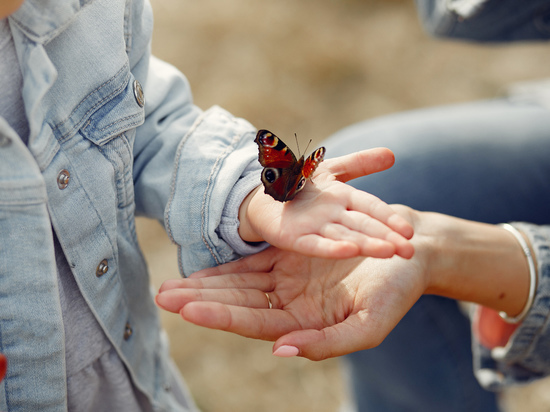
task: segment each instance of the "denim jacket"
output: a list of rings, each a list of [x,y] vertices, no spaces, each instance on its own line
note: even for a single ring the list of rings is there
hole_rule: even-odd
[[[0,352],[7,354],[9,365],[7,376],[0,386],[0,410],[66,410],[66,385],[63,330],[53,246],[53,228],[86,302],[127,368],[136,386],[148,396],[156,410],[178,410],[168,395],[169,367],[167,348],[161,336],[159,318],[152,299],[145,261],[137,244],[134,221],[136,213],[162,221],[171,239],[178,245],[180,269],[185,274],[234,259],[238,255],[219,233],[236,233],[238,199],[233,195],[236,186],[245,191],[260,183],[253,126],[216,107],[203,112],[193,105],[187,81],[176,69],[150,56],[152,13],[147,0],[27,0],[9,19],[24,82],[23,97],[31,134],[26,144],[0,117]],[[241,253],[248,251],[246,243],[236,241]]]
[[[420,18],[426,30],[435,36],[480,42],[504,42],[523,41],[546,40],[550,38],[550,2],[546,0],[523,0],[519,2],[515,0],[415,0]]]
[[[507,385],[527,382],[550,375],[550,325],[548,321],[550,306],[550,226],[540,226],[522,223],[513,224],[528,236],[531,242],[538,266],[538,280],[535,299],[531,309],[511,338],[506,347],[490,350],[481,345],[473,336],[474,369],[479,382],[485,387],[492,390],[498,390]],[[519,2],[515,0],[416,0],[419,13],[426,29],[431,33],[438,36],[483,42],[500,42],[550,39],[550,0],[528,0]],[[514,98],[525,99],[529,94],[531,99],[535,95],[537,103],[550,108],[550,88],[547,81],[525,86],[526,93],[514,93]],[[532,92],[536,86],[537,93]]]

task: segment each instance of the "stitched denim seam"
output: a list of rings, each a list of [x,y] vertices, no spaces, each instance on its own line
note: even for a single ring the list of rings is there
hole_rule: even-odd
[[[182,150],[184,145],[192,134],[202,122],[205,119],[203,114],[195,123],[190,129],[180,142],[177,149],[175,156],[175,163],[170,188],[170,195],[168,203],[166,208],[164,217],[166,229],[168,235],[170,239],[173,243],[177,244],[173,235],[170,222],[170,217],[171,211],[176,189],[177,183],[177,178],[180,166],[180,159]]]
[[[61,126],[62,126],[70,119],[74,112],[76,112],[79,107],[84,104],[84,103],[89,97],[90,96],[98,91],[114,80],[128,65],[126,62],[120,70],[113,76],[100,85],[85,96],[80,102],[73,110],[70,115],[66,119],[59,123],[54,126],[54,129],[56,129]]]
[[[126,47],[126,51],[127,55],[131,50],[132,44],[132,29],[131,24],[132,6],[133,4],[131,0],[126,0],[125,10],[124,15],[124,36]]]
[[[201,208],[201,213],[202,217],[201,222],[201,236],[204,243],[210,252],[217,264],[224,263],[219,261],[217,253],[210,244],[207,234],[209,229],[206,227],[208,220],[208,205],[211,199],[213,183],[215,178],[219,173],[221,165],[234,148],[234,147],[239,141],[239,135],[238,132],[232,136],[231,142],[215,161],[208,179],[208,181],[203,198],[203,204]],[[229,120],[233,122],[230,118]]]
[[[68,26],[88,4],[92,0],[85,0],[81,6],[78,12],[71,15],[69,19],[58,24],[53,29],[48,31],[44,34],[38,34],[34,29],[29,26],[25,24],[20,20],[15,17],[11,17],[19,26],[31,36],[33,37],[33,40],[40,44],[46,44],[54,38]]]
[[[24,206],[29,205],[35,205],[44,203],[47,201],[43,198],[39,197],[31,197],[27,198],[18,200],[0,200],[0,205],[5,206],[10,206],[19,205]]]
[[[120,127],[116,128],[111,132],[107,138],[95,139],[83,132],[84,137],[92,141],[95,145],[101,146],[107,143],[126,131],[134,126],[138,126],[142,123],[141,118],[141,113],[137,114],[133,115],[112,123],[108,126],[97,130],[99,132],[103,131],[109,127],[114,125],[118,123],[123,123],[124,121],[133,117],[138,117],[137,120],[130,123],[125,123]],[[86,127],[88,127],[91,122],[88,122],[85,128],[81,129],[86,132]]]
[[[207,184],[205,191],[203,195],[203,201],[201,207],[201,238],[203,242],[207,248],[218,266],[221,263],[216,255],[214,250],[211,246],[208,240],[207,233],[208,209],[207,207],[210,202],[211,194],[211,187],[213,186],[213,182],[215,178],[219,172],[220,165],[227,155],[229,147],[227,147],[218,157],[215,162],[208,177]]]
[[[114,125],[119,124],[133,118],[137,117],[141,117],[142,113],[143,112],[138,112],[138,113],[128,116],[125,117],[112,122],[110,124],[99,129],[95,129],[99,132],[102,132],[111,127]],[[127,125],[130,126],[135,124],[140,122],[134,122]]]
[[[178,145],[175,157],[175,161],[170,188],[170,194],[167,206],[166,206],[164,215],[165,229],[172,243],[177,244],[178,266],[179,270],[182,275],[185,275],[183,268],[182,253],[182,247],[175,239],[171,227],[171,222],[170,217],[177,184],[177,178],[180,166],[180,159],[183,147],[192,134],[199,126],[203,121],[205,117],[204,112],[195,122],[191,127],[187,133],[182,139]]]
[[[0,198],[0,205],[32,205],[44,203],[48,200],[46,196],[41,196],[33,195],[33,196],[16,199],[11,198],[9,199],[4,199]],[[25,185],[19,186],[15,189],[19,192],[29,190],[34,190],[42,188],[40,185],[32,184]],[[3,187],[0,185],[0,189]]]
[[[94,104],[81,118],[74,126],[63,135],[61,136],[60,141],[62,142],[66,139],[81,127],[81,123],[86,121],[93,112],[106,101],[108,101],[126,87],[130,75],[129,71],[119,86],[115,88],[112,92]],[[84,98],[81,101],[73,110],[67,118],[53,127],[54,131],[56,131],[72,118],[78,109],[92,95],[108,85],[110,83],[114,81],[128,66],[127,62],[114,76],[92,91]]]

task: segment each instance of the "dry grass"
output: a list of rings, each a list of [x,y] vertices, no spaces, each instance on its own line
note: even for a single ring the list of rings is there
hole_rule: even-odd
[[[550,47],[546,44],[484,47],[431,39],[421,31],[412,2],[399,0],[371,1],[347,0],[239,0],[225,1],[153,0],[156,22],[153,50],[156,55],[172,63],[185,73],[190,80],[197,104],[204,108],[217,104],[263,128],[268,128],[291,143],[294,131],[303,139],[313,138],[316,144],[347,124],[388,113],[420,107],[493,97],[501,92],[506,84],[516,81],[546,77],[550,74]],[[336,360],[315,363],[300,359],[278,359],[270,355],[272,343],[258,342],[185,324],[176,316],[163,313],[163,321],[172,341],[173,355],[187,380],[199,405],[205,412],[236,411],[328,412],[336,410],[345,395]],[[138,227],[140,237],[156,286],[163,280],[178,276],[174,249],[157,223],[140,219]],[[533,411],[549,409],[550,401],[542,401],[528,408]],[[511,397],[525,407],[521,393]]]

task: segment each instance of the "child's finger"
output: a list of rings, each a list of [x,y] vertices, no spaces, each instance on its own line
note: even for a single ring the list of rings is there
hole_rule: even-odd
[[[374,148],[357,152],[331,159],[325,160],[325,166],[330,173],[334,174],[339,181],[344,182],[360,177],[386,170],[393,166],[395,159],[393,152],[386,148]]]
[[[388,258],[392,256],[396,253],[403,257],[402,254],[407,255],[407,251],[397,253],[398,248],[391,242],[358,234],[353,234],[343,226],[338,229],[330,230],[329,234],[312,234],[303,236],[298,239],[295,244],[293,250],[306,256],[319,257],[330,259],[346,259],[361,256],[379,258]],[[400,245],[399,249],[406,249],[408,246],[402,247]],[[326,236],[334,236],[336,239],[331,239]],[[341,225],[334,225],[335,227]]]
[[[357,242],[363,241],[361,235],[376,239],[382,240],[392,244],[395,249],[393,252],[405,258],[410,258],[414,253],[414,249],[411,243],[403,236],[381,222],[365,214],[355,211],[347,211],[342,215],[341,224],[352,232],[355,231],[355,237]],[[365,251],[361,254],[364,256],[370,256]],[[347,234],[349,240],[351,234]],[[343,236],[339,239],[345,239]]]
[[[383,223],[387,226],[407,239],[412,238],[414,230],[411,224],[404,218],[396,213],[390,206],[373,195],[369,193],[357,190],[355,190],[350,194],[348,209],[362,213],[371,217]]]

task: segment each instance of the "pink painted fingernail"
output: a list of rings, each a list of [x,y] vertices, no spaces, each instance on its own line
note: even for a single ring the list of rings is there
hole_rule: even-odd
[[[298,355],[300,350],[296,347],[288,345],[283,345],[275,350],[273,353],[274,356],[283,357],[293,357]]]

